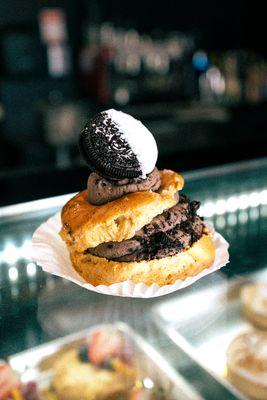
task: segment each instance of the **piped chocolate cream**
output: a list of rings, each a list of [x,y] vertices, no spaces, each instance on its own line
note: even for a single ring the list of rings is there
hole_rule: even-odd
[[[87,186],[88,194],[88,199],[91,204],[97,205],[101,205],[121,197],[126,194],[133,193],[139,191],[147,191],[151,190],[154,191],[158,190],[161,184],[161,177],[159,172],[157,168],[155,167],[152,172],[148,175],[146,179],[138,178],[133,178],[131,179],[127,178],[119,180],[112,180],[105,178],[98,173],[94,172],[89,175]]]
[[[103,243],[94,248],[87,249],[84,253],[90,253],[96,256],[105,258],[116,261],[127,262],[156,259],[174,255],[191,245],[200,238],[203,232],[204,225],[201,219],[197,214],[200,203],[193,201],[189,201],[186,197],[181,195],[178,203],[173,207],[165,211],[161,214],[155,217],[152,221],[137,232],[133,238],[119,242],[111,242]]]

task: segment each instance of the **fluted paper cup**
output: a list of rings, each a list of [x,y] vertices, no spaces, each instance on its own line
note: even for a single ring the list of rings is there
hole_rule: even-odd
[[[209,225],[212,233],[216,251],[215,255],[215,259],[211,267],[203,270],[195,276],[189,277],[184,280],[178,280],[173,284],[162,286],[155,284],[148,286],[142,283],[135,283],[130,280],[109,285],[110,286],[102,285],[94,286],[87,282],[77,273],[72,264],[67,246],[60,236],[59,233],[61,229],[61,217],[59,212],[45,222],[34,232],[32,240],[32,258],[45,272],[56,275],[69,280],[81,286],[85,289],[99,293],[116,296],[147,298],[162,296],[184,288],[192,284],[201,278],[219,269],[228,263],[229,259],[228,249],[229,245],[225,239]]]

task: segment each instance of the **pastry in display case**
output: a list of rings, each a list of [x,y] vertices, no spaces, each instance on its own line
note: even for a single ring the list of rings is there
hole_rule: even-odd
[[[178,174],[169,170],[158,171],[155,165],[157,158],[157,146],[154,138],[144,125],[129,115],[115,110],[108,110],[97,115],[87,124],[80,137],[80,149],[92,172],[88,180],[88,188],[69,201],[62,210],[62,226],[61,235],[69,249],[73,266],[84,279],[96,286],[102,284],[107,285],[128,280],[149,285],[156,283],[161,286],[174,283],[178,279],[184,279],[188,276],[195,275],[211,265],[214,260],[214,247],[210,232],[196,213],[200,203],[191,201],[178,193],[183,187],[183,178]]]
[[[244,286],[241,291],[241,295],[242,311],[244,315],[252,324],[261,329],[267,330],[267,283],[253,283],[245,285]]]
[[[118,323],[111,325],[102,325],[46,344],[37,348],[9,357],[9,364],[2,362],[0,372],[0,400],[144,400],[179,400],[203,400],[164,360],[161,355],[151,348],[149,344],[127,326],[124,324]]]
[[[92,333],[85,344],[79,348],[70,349],[58,358],[53,367],[54,375],[52,383],[53,390],[60,399],[65,400],[79,400],[82,392],[85,399],[105,399],[126,398],[134,386],[135,376],[135,371],[133,363],[133,356],[130,352],[130,345],[126,343],[124,336],[119,332],[109,329],[104,330],[98,329]]]
[[[144,288],[154,285],[160,292],[154,292],[153,296],[165,294],[178,289],[174,284],[181,283],[181,287],[222,266],[228,261],[227,243],[208,226],[198,214],[200,203],[196,201],[191,201],[179,191],[183,190],[184,180],[178,173],[167,169],[158,171],[156,164],[158,151],[154,137],[142,123],[131,116],[122,112],[111,109],[98,114],[88,122],[80,136],[80,146],[81,152],[91,171],[88,180],[87,188],[70,199],[61,211],[61,224],[60,235],[67,247],[67,255],[71,262],[71,269],[79,273],[81,283],[89,283],[92,290],[98,286],[105,287],[130,281],[132,285],[143,284],[143,291],[140,296],[149,297]],[[50,235],[51,229],[47,226],[40,229],[32,236],[35,250],[34,258],[41,267],[46,264],[45,258],[51,249],[51,237],[45,237],[45,228]],[[123,292],[124,296],[131,296],[133,290]],[[58,219],[55,219],[54,231],[58,226]],[[47,247],[46,256],[41,255]],[[66,277],[66,268],[61,275]],[[56,241],[60,240],[56,231]],[[50,255],[58,261],[58,256]],[[49,265],[49,272],[54,270]]]
[[[254,330],[249,331],[241,334],[234,339],[230,344],[227,351],[227,376],[233,384],[237,388],[251,399],[258,400],[265,400],[267,396],[267,333]]]

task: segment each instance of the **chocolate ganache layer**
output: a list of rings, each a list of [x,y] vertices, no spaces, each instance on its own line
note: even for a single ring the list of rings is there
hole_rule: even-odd
[[[148,224],[138,231],[133,238],[119,242],[111,242],[103,243],[94,248],[87,249],[84,253],[90,253],[96,256],[105,258],[116,261],[127,262],[156,259],[174,255],[190,246],[202,236],[204,225],[201,218],[196,214],[201,203],[194,201],[190,201],[185,196],[180,195],[179,201],[176,205],[157,216]]]
[[[91,204],[97,205],[101,205],[121,197],[126,194],[133,193],[139,191],[146,191],[150,190],[154,191],[158,190],[161,184],[161,177],[159,172],[157,168],[155,167],[152,172],[148,175],[146,179],[142,179],[141,177],[129,179],[127,178],[119,180],[113,180],[107,179],[102,176],[96,172],[91,173],[88,179],[87,187],[88,193],[88,199]]]

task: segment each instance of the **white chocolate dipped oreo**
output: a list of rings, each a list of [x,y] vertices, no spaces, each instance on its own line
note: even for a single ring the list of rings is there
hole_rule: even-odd
[[[80,136],[80,150],[85,160],[93,170],[99,172],[102,176],[115,180],[127,178],[130,179],[139,177],[145,179],[149,173],[151,173],[156,164],[158,153],[157,146],[154,138],[150,131],[139,121],[127,114],[113,109],[101,112],[88,122]]]

